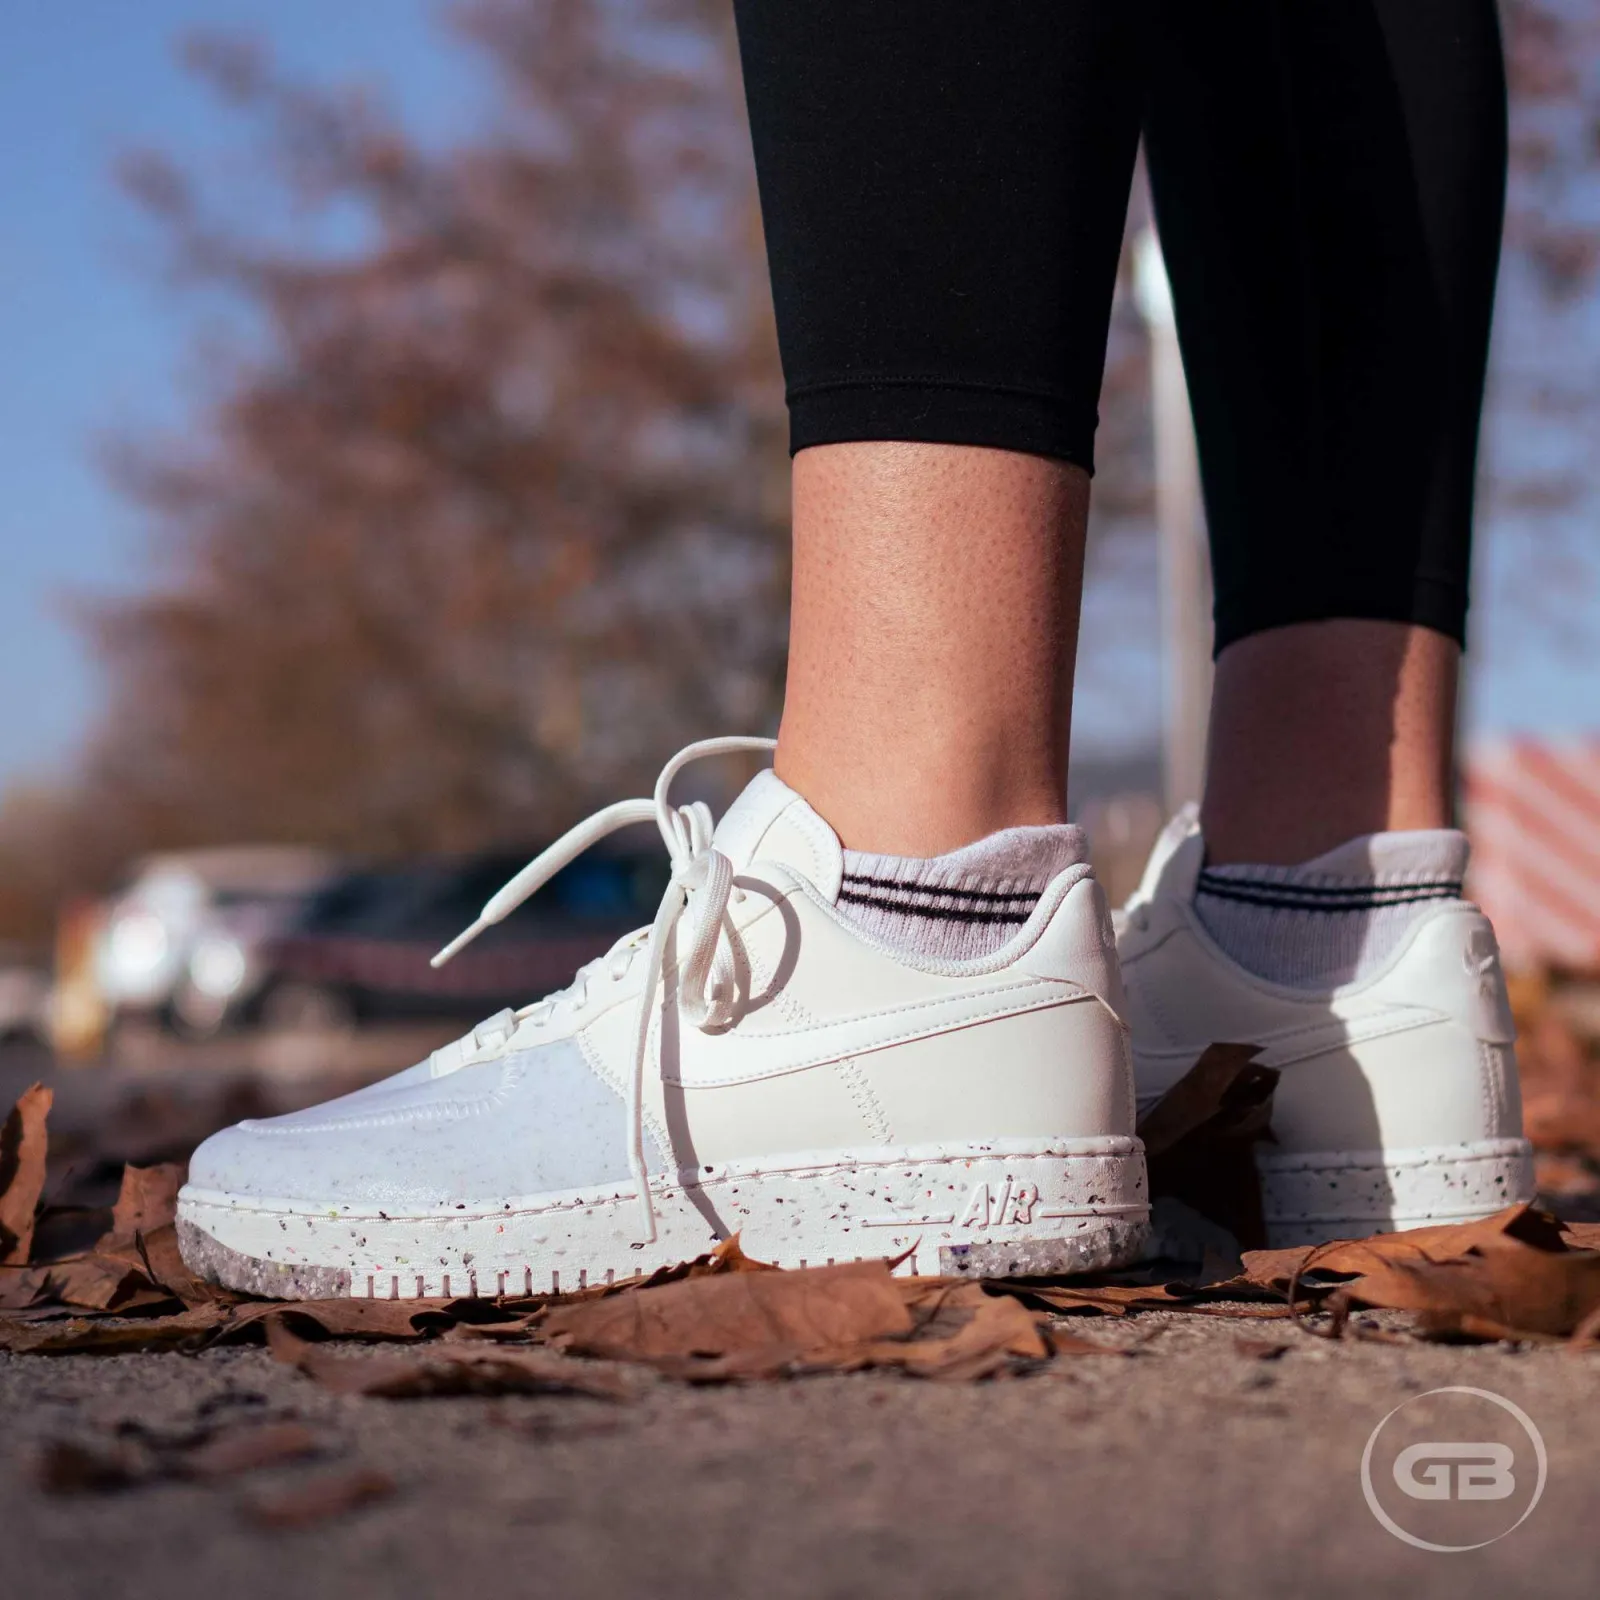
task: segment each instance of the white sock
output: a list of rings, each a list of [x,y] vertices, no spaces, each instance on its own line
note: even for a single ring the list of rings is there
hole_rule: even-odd
[[[1243,864],[1204,868],[1199,875],[1194,902],[1195,912],[1212,939],[1234,960],[1257,976],[1292,987],[1323,988],[1361,980],[1379,968],[1394,951],[1417,915],[1439,900],[1460,900],[1469,851],[1466,835],[1453,829],[1378,833],[1355,838],[1312,860],[1290,867]]]
[[[1065,869],[1088,860],[1087,842],[1080,827],[1063,825],[1010,828],[935,858],[905,858],[845,849],[838,909],[845,918],[900,949],[947,959],[963,959],[987,954],[1003,945],[1024,923],[1048,885]]]

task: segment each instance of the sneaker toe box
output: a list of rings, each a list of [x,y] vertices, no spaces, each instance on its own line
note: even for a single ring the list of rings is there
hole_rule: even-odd
[[[375,1092],[362,1093],[284,1116],[248,1120],[215,1134],[197,1149],[190,1164],[190,1191],[241,1200],[356,1211],[429,1211],[492,1204],[628,1181],[626,1110],[619,1094],[593,1072],[572,1040],[562,1040],[468,1066],[443,1077],[400,1075]],[[660,1166],[659,1153],[647,1136],[647,1151]]]

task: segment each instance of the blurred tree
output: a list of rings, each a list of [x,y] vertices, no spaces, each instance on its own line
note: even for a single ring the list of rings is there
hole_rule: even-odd
[[[163,578],[145,595],[100,606],[90,620],[108,668],[113,703],[90,757],[89,781],[146,844],[290,838],[373,852],[460,848],[548,831],[646,781],[675,745],[706,733],[775,725],[784,649],[786,560],[782,412],[748,151],[725,7],[713,0],[630,0],[579,6],[472,0],[454,19],[494,62],[505,105],[492,136],[432,154],[361,98],[313,93],[281,79],[257,49],[233,40],[195,39],[191,64],[265,126],[294,199],[357,220],[358,246],[308,257],[218,216],[172,164],[148,155],[126,165],[127,185],[169,233],[184,272],[245,299],[260,321],[258,348],[229,367],[192,447],[124,447],[115,470],[152,514]]]
[[[123,184],[162,231],[183,293],[208,292],[245,311],[250,338],[201,349],[208,383],[189,438],[122,440],[109,459],[117,480],[149,512],[152,580],[145,592],[92,605],[83,618],[105,666],[110,701],[72,789],[23,797],[0,814],[0,933],[43,934],[49,907],[66,892],[103,887],[121,862],[142,851],[242,840],[305,841],[372,854],[455,849],[546,834],[651,779],[662,757],[690,737],[776,726],[786,639],[786,427],[737,61],[726,0],[464,0],[450,20],[491,65],[498,94],[487,131],[450,149],[428,149],[364,96],[314,90],[285,78],[259,48],[234,36],[191,38],[185,58],[265,139],[270,186],[305,225],[284,233],[168,159],[145,153],[123,162]],[[1097,515],[1106,527],[1145,505],[1144,345],[1130,304],[1114,319]]]
[[[164,159],[128,161],[125,182],[166,233],[183,285],[215,288],[250,312],[254,336],[225,360],[208,351],[213,381],[191,442],[133,441],[115,453],[115,472],[150,512],[155,578],[146,594],[97,606],[86,619],[106,664],[111,700],[75,788],[11,797],[0,810],[0,938],[40,934],[63,892],[102,886],[120,861],[139,850],[237,840],[301,840],[375,853],[454,848],[545,833],[650,780],[662,755],[692,736],[775,724],[786,629],[784,417],[727,0],[467,0],[453,20],[491,63],[499,90],[488,131],[451,149],[428,149],[361,96],[308,91],[239,40],[193,40],[189,61],[265,135],[281,195],[329,222],[321,251],[279,235]],[[1592,0],[1504,0],[1512,94],[1512,171],[1500,338],[1486,503],[1493,521],[1538,533],[1535,606],[1573,592],[1593,525],[1592,420],[1600,406],[1592,311],[1600,242],[1593,199],[1600,176],[1600,22]],[[1102,401],[1091,562],[1108,575],[1100,600],[1146,586],[1150,500],[1146,343],[1129,295],[1118,293]],[[1149,615],[1112,603],[1084,633],[1083,689],[1112,697],[1150,645]],[[1143,700],[1119,720],[1149,720]]]

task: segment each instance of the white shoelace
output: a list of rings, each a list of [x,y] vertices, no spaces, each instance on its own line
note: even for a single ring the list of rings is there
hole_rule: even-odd
[[[594,843],[623,828],[654,819],[673,863],[671,879],[653,924],[641,946],[639,933],[629,935],[598,960],[580,968],[565,995],[583,1001],[590,976],[603,964],[620,977],[642,947],[649,965],[640,1004],[633,1065],[627,1101],[630,1173],[638,1186],[643,1242],[655,1241],[656,1223],[644,1153],[643,1084],[656,991],[662,982],[666,947],[681,920],[687,932],[687,954],[677,960],[680,1013],[703,1030],[731,1021],[737,995],[749,982],[749,957],[728,913],[735,872],[730,860],[712,845],[713,823],[709,808],[702,801],[675,808],[668,799],[672,779],[688,763],[711,756],[776,748],[772,739],[734,736],[699,741],[684,748],[663,767],[652,798],[619,801],[575,826],[521,870],[489,899],[476,921],[431,959],[435,968],[443,965],[487,928],[499,922]],[[560,996],[551,996],[514,1014],[518,1018],[548,1013]],[[483,1027],[501,1022],[502,1013]]]

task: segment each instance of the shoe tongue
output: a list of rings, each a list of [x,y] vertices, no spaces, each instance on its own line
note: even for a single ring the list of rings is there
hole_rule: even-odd
[[[802,798],[769,769],[757,774],[721,818],[714,832],[714,846],[730,859],[736,871],[743,871],[759,861],[780,863],[806,878],[831,904],[837,900],[842,874],[842,850],[836,834]]]

